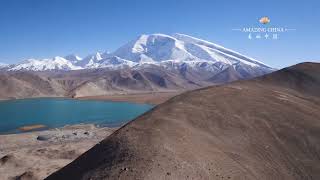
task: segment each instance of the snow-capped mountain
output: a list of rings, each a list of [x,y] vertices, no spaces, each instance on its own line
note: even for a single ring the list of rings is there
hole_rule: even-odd
[[[20,63],[15,65],[8,70],[11,71],[17,71],[21,70],[34,71],[39,71],[58,70],[75,70],[82,69],[81,67],[73,65],[72,62],[62,57],[57,56],[52,59],[42,59],[44,60],[29,59]]]
[[[26,60],[18,64],[9,65],[1,68],[0,97],[5,98],[46,97],[50,96],[73,97],[106,95],[107,94],[151,92],[168,92],[194,89],[204,87],[211,85],[221,84],[242,79],[247,79],[266,74],[274,71],[274,69],[256,60],[207,41],[181,34],[168,35],[160,34],[152,34],[150,35],[142,35],[119,48],[113,52],[98,52],[87,56],[83,58],[73,54],[62,57],[58,56],[51,59],[45,59],[41,60],[33,59]]]
[[[14,65],[10,66],[9,71],[36,71],[59,70],[64,70],[62,71],[85,69],[102,68],[119,69],[127,67],[136,69],[143,68],[149,65],[153,65],[165,68],[166,69],[187,69],[189,68],[201,71],[208,71],[217,73],[231,66],[238,72],[244,76],[261,75],[273,71],[273,69],[263,63],[241,54],[210,42],[182,34],[175,34],[171,36],[163,34],[153,34],[149,35],[141,35],[136,39],[124,45],[115,51],[111,53],[106,52],[102,53],[97,52],[84,58],[81,58],[75,55],[70,55],[63,57],[58,56],[52,59],[46,59],[42,60],[30,59]]]
[[[69,61],[73,64],[75,64],[80,61],[82,60],[82,58],[74,54],[71,54],[66,56],[63,58]]]

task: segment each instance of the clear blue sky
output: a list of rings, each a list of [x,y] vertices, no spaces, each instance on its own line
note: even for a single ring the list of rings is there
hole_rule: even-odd
[[[170,34],[178,32],[208,40],[257,59],[277,68],[283,67],[304,61],[320,61],[320,2],[316,0],[306,0],[302,1],[286,0],[245,1],[241,0],[142,0],[0,0],[0,62],[15,63],[27,58],[38,58],[53,57],[57,55],[62,56],[73,53],[83,56],[98,51],[111,51],[142,34],[159,33]],[[296,31],[285,33],[276,41],[256,40],[250,41],[245,34],[231,30],[235,28],[239,28],[247,26],[259,26],[258,19],[265,15],[270,17],[271,21],[270,26],[282,26],[296,29]]]

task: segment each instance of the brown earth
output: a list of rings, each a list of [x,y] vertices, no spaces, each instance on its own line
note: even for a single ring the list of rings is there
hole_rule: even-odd
[[[38,131],[19,134],[0,135],[0,180],[38,180],[43,179],[50,174],[66,165],[100,141],[112,133],[117,128],[98,128],[93,125],[74,125],[62,128],[43,131]],[[41,140],[38,139],[42,136]]]
[[[302,63],[262,77],[246,81],[240,81],[224,85],[206,88],[184,93],[169,100],[124,126],[102,141],[68,165],[49,176],[47,180],[80,179],[238,179],[316,179],[320,179],[320,64],[314,63]]]

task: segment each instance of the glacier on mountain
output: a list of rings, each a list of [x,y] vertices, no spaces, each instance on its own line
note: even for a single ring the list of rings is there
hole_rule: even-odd
[[[31,59],[10,66],[9,71],[46,71],[59,70],[64,71],[85,69],[102,68],[118,69],[121,68],[142,68],[149,65],[153,65],[162,67],[168,69],[172,68],[177,69],[184,67],[213,72],[221,71],[231,66],[243,74],[248,73],[264,74],[273,71],[274,69],[252,58],[246,56],[239,53],[210,42],[182,34],[174,34],[171,36],[163,34],[152,34],[150,35],[142,35],[119,48],[115,51],[111,53],[108,52],[102,53],[97,52],[84,58],[81,58],[75,55],[70,55],[63,57],[58,56],[52,59],[45,59],[41,60]]]

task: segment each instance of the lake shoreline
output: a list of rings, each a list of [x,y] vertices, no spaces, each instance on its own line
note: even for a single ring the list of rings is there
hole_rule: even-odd
[[[0,135],[0,170],[1,178],[8,179],[17,177],[26,173],[31,173],[34,177],[34,179],[42,179],[62,167],[69,163],[83,153],[118,129],[119,127],[110,128],[106,127],[99,127],[93,124],[77,124],[75,125],[67,125],[63,127],[40,131],[36,131],[14,134]]]
[[[30,176],[34,179],[42,179],[71,162],[83,153],[104,139],[126,123],[124,123],[116,127],[105,127],[98,124],[89,123],[89,124],[77,123],[79,124],[67,125],[57,128],[40,129],[46,125],[40,124],[32,124],[24,126],[23,130],[27,130],[27,132],[21,132],[0,134],[0,173],[3,178],[7,179],[20,177],[26,174]],[[151,93],[119,95],[95,96],[75,98],[61,97],[48,97],[26,98],[25,99],[57,98],[62,99],[106,101],[119,102],[127,102],[131,103],[157,105],[162,103],[181,92],[172,92],[168,93]],[[19,99],[11,99],[14,100],[21,100]]]
[[[37,97],[17,98],[0,99],[0,102],[5,101],[18,100],[39,99],[51,99],[72,100],[89,100],[102,101],[121,102],[125,102],[141,104],[145,104],[156,105],[160,104],[173,97],[184,92],[185,91],[174,91],[170,92],[143,92],[139,93],[119,94],[106,95],[86,96],[77,97],[57,96],[49,96]]]
[[[93,124],[110,127],[119,126],[126,123],[154,107],[148,104],[139,104],[128,102],[118,102],[95,100],[86,101],[74,99],[39,98],[41,99],[31,99],[15,100],[3,102],[0,102],[0,126],[0,134],[10,134],[36,130],[44,130],[52,128],[59,128],[64,126],[84,123],[85,124]],[[15,110],[19,109],[19,111]]]
[[[18,130],[22,132],[29,132],[43,129],[47,129],[49,128],[45,125],[41,124],[34,124],[32,125],[27,125],[19,127]]]

